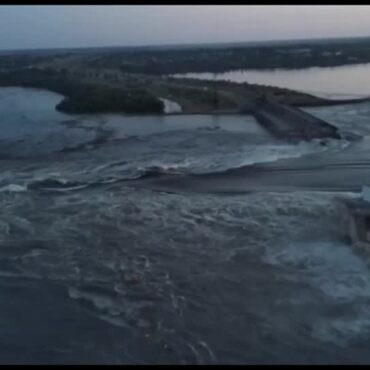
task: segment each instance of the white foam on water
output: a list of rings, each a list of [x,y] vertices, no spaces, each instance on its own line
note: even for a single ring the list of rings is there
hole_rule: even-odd
[[[235,148],[231,151],[205,154],[197,157],[188,157],[184,159],[180,159],[175,162],[163,162],[156,160],[149,162],[149,167],[157,167],[165,171],[176,171],[203,173],[217,171],[223,171],[228,169],[261,163],[273,162],[285,158],[295,158],[310,154],[328,151],[334,151],[341,150],[348,146],[350,142],[343,140],[329,140],[325,140],[325,145],[322,145],[323,140],[314,140],[311,142],[301,142],[297,144],[276,144],[246,145],[240,148]]]
[[[27,191],[27,187],[22,185],[14,184],[9,184],[2,187],[0,187],[0,192],[23,192]]]
[[[325,242],[298,242],[289,244],[274,251],[264,259],[271,264],[279,264],[289,266],[301,271],[324,293],[333,298],[341,300],[350,300],[361,297],[370,298],[370,273],[368,267],[360,257],[355,255],[350,246],[330,241]]]
[[[355,342],[357,340],[368,340],[370,333],[370,321],[369,306],[364,307],[360,307],[357,313],[357,317],[353,316],[329,320],[325,319],[319,320],[313,324],[312,336],[318,340],[334,344],[345,347],[351,342]]]
[[[163,102],[164,106],[164,113],[178,113],[182,112],[182,108],[181,107],[178,103],[168,99],[160,98],[158,99]]]
[[[168,172],[172,172],[174,173],[188,170],[189,168],[198,163],[196,159],[192,159],[188,158],[187,159],[177,162],[169,162],[169,163],[156,160],[150,161],[147,167],[139,167],[138,170],[141,171],[145,171],[149,169],[156,169],[160,171]]]
[[[338,345],[345,346],[354,341],[366,339],[370,334],[370,270],[364,261],[354,253],[350,246],[331,241],[311,242],[291,243],[281,247],[274,251],[269,250],[265,257],[265,262],[276,265],[285,266],[296,270],[297,274],[315,288],[323,293],[330,301],[339,307],[348,307],[329,315],[325,314],[312,323],[312,336],[320,341],[329,342]],[[350,303],[350,308],[345,305]]]
[[[295,158],[310,154],[328,151],[334,151],[343,149],[349,145],[349,142],[345,141],[332,140],[330,139],[325,141],[316,139],[311,142],[301,142],[295,145],[289,144],[282,144],[262,145],[254,147],[245,147],[245,154],[246,158],[241,163],[241,165],[248,165],[256,163],[271,162],[286,158]]]

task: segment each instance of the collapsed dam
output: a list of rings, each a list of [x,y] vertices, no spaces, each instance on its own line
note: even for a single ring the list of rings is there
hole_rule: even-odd
[[[281,139],[286,139],[294,141],[303,140],[308,141],[317,138],[331,138],[340,139],[341,136],[338,128],[328,123],[321,119],[311,115],[295,107],[289,106],[263,99],[257,99],[251,107],[251,112],[256,118],[259,123],[274,136]]]

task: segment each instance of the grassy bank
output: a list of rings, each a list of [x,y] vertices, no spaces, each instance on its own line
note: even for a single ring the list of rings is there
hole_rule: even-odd
[[[122,88],[109,86],[97,83],[90,83],[84,82],[51,70],[26,69],[0,73],[0,86],[15,86],[45,89],[66,96],[56,107],[57,110],[69,113],[81,114],[82,113],[113,113],[144,114],[163,113],[164,107],[163,103],[158,99],[146,91],[139,89],[135,89],[127,90]]]

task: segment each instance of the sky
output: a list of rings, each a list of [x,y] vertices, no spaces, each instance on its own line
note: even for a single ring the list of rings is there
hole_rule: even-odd
[[[23,5],[13,6],[0,5],[0,50],[46,48],[157,45],[199,43],[256,41],[292,39],[370,36],[370,6],[332,5],[275,5],[254,6],[248,5],[116,5],[112,6],[98,5]]]

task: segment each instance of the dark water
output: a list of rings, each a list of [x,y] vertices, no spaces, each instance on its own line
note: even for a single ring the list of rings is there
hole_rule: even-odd
[[[254,166],[291,166],[289,161],[307,166],[313,157],[322,164],[334,157],[352,167],[367,167],[369,129],[366,125],[370,104],[312,110],[323,118],[328,117],[341,127],[364,137],[360,142],[330,141],[325,147],[317,142],[294,145],[275,141],[248,116],[209,117],[205,116],[168,117],[66,116],[53,111],[53,105],[61,98],[54,94],[16,89],[2,89],[0,93],[1,174],[0,179],[0,293],[0,363],[214,364],[219,363],[370,363],[370,275],[365,258],[357,255],[347,243],[346,217],[339,199],[357,196],[350,188],[341,193],[309,188],[298,191],[250,191],[239,183],[255,176]],[[169,178],[174,183],[202,178],[202,188],[184,192],[178,185],[160,189],[162,182]],[[225,178],[234,187],[227,193],[217,194],[217,178]],[[241,167],[243,176],[229,176],[228,170]],[[271,178],[256,183],[262,189]]]

